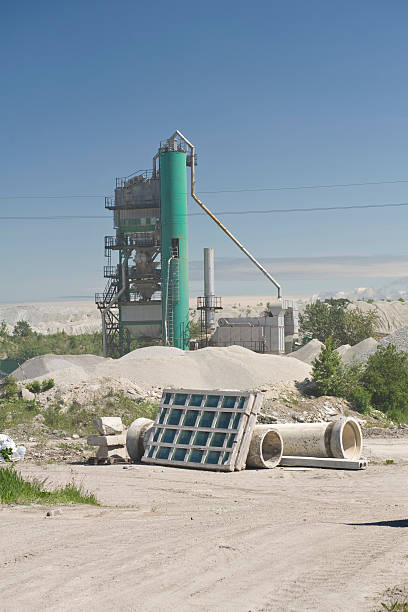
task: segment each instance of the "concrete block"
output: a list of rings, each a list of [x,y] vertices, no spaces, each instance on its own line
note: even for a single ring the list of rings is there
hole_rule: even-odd
[[[124,446],[126,443],[126,433],[122,433],[118,435],[109,435],[109,436],[93,434],[88,436],[87,440],[87,444],[91,446],[103,446],[107,447],[116,446]]]
[[[123,433],[124,426],[120,417],[98,417],[93,420],[93,424],[94,424],[98,432],[102,435],[114,435]]]
[[[128,459],[128,454],[126,448],[121,445],[112,447],[102,446],[98,448],[95,455],[97,459],[107,459],[111,457],[119,457],[124,459]]]
[[[27,389],[24,386],[21,390],[22,396],[23,399],[28,400],[33,400],[36,398],[35,394],[31,392]]]

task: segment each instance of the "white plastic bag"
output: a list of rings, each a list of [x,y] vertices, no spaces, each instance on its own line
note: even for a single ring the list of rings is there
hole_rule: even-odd
[[[10,449],[12,452],[10,458],[11,461],[17,461],[25,458],[26,448],[23,446],[16,446],[15,442],[8,436],[4,434],[0,434],[0,450],[5,449]],[[0,452],[0,462],[5,462],[5,459]]]

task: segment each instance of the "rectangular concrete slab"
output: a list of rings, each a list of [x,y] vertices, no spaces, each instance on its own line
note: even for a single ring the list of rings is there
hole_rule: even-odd
[[[355,470],[366,469],[368,465],[368,461],[366,459],[352,460],[333,458],[300,457],[292,456],[283,456],[279,465],[283,467],[312,467],[321,468]]]
[[[92,434],[87,437],[87,444],[91,446],[105,446],[110,447],[108,446],[126,445],[126,433],[115,435],[110,435],[108,436],[104,435]]]

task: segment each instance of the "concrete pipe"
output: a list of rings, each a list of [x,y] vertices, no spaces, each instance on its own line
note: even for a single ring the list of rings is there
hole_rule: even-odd
[[[153,425],[154,421],[146,418],[139,418],[132,422],[127,432],[126,441],[127,452],[132,461],[140,461],[145,449],[144,436],[145,432]]]
[[[247,467],[258,468],[275,468],[279,463],[283,453],[283,441],[279,432],[269,426],[256,425],[254,429],[250,445],[246,463]]]
[[[256,426],[265,430],[272,428],[279,432],[283,440],[283,456],[300,456],[356,460],[360,458],[362,450],[362,432],[358,423],[354,418],[349,417],[333,422],[278,424]]]

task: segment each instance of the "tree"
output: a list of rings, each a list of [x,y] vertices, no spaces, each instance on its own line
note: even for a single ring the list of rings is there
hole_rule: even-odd
[[[34,333],[30,325],[27,321],[23,320],[19,320],[15,325],[13,330],[13,334],[14,336],[23,337],[27,337],[33,334]]]
[[[340,392],[342,373],[342,364],[340,354],[336,351],[336,347],[332,337],[328,337],[323,348],[318,358],[315,359],[312,364],[313,367],[312,374],[316,387],[317,395],[331,395],[338,396]]]
[[[378,319],[378,315],[373,309],[364,313],[355,308],[347,310],[345,314],[345,328],[344,332],[347,339],[347,344],[353,345],[358,343],[365,339],[375,335],[375,326]]]
[[[302,335],[316,338],[322,342],[325,342],[327,338],[332,337],[336,347],[345,344],[349,344],[353,345],[364,339],[374,335],[375,331],[375,326],[378,316],[374,311],[363,313],[357,309],[352,309],[348,308],[350,301],[345,299],[335,299],[331,298],[324,301],[316,300],[315,303],[307,305],[303,314],[299,316],[300,324],[300,331]]]
[[[9,334],[8,335],[8,330],[6,322],[4,320],[0,322],[0,337],[3,338],[7,338]]]
[[[368,359],[367,366],[362,378],[362,383],[365,389],[371,393],[371,402],[374,407],[389,415],[397,420],[405,420],[408,416],[408,354],[402,351],[398,351],[395,346],[391,344],[385,347],[379,346],[376,352]]]

